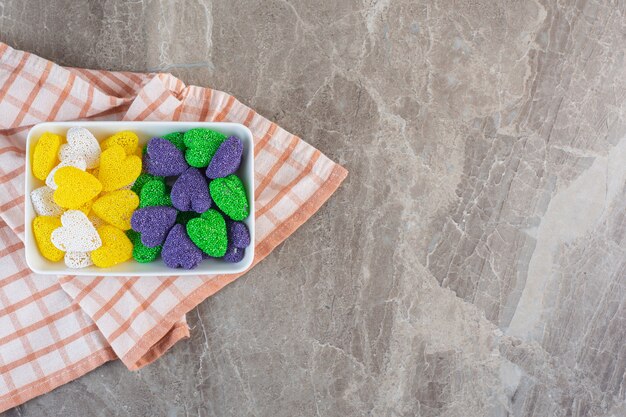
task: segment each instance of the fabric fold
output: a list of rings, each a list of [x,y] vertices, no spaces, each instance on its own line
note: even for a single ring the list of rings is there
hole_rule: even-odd
[[[129,369],[138,369],[157,359],[176,342],[190,335],[184,315],[202,301],[242,275],[145,277],[91,277],[77,276],[53,277],[33,274],[25,265],[23,238],[25,227],[24,220],[25,138],[31,125],[45,121],[82,120],[152,120],[219,121],[243,123],[252,131],[255,143],[255,171],[256,233],[254,266],[317,211],[346,178],[347,171],[301,139],[289,133],[224,92],[185,84],[170,74],[146,74],[61,67],[47,60],[0,43],[0,272],[0,411],[10,408],[80,376],[109,360],[120,358]]]

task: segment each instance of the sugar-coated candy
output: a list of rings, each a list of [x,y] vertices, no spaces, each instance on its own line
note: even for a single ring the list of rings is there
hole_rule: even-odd
[[[102,190],[102,185],[93,175],[74,167],[69,166],[58,169],[54,177],[55,182],[58,187],[54,192],[53,197],[54,201],[61,207],[73,209],[77,209],[97,196]]]
[[[161,176],[174,176],[182,174],[188,167],[182,152],[176,146],[166,139],[155,137],[148,142],[146,154],[144,156],[145,170],[152,175]]]
[[[132,229],[141,233],[141,240],[144,245],[148,247],[154,247],[162,244],[169,231],[176,221],[176,211],[173,207],[157,206],[153,206],[138,209],[133,214],[131,220]]]
[[[210,162],[213,156],[221,144],[227,137],[223,134],[209,129],[201,128],[195,128],[184,133],[184,143],[186,147],[185,154],[185,159],[189,165],[198,168],[206,167]]]
[[[131,188],[132,191],[139,195],[142,188],[146,183],[152,180],[158,180],[164,182],[164,177],[155,176],[151,174],[147,173],[141,173],[137,179],[136,179]]]
[[[227,235],[226,224],[224,219],[220,213],[213,209],[209,209],[198,218],[192,219],[187,223],[186,228],[187,233],[192,242],[208,255],[214,257],[222,257],[226,251],[228,242]]]
[[[206,176],[211,179],[228,176],[235,173],[239,167],[241,162],[243,151],[243,144],[236,136],[231,136],[221,144],[215,153],[206,169]]]
[[[61,146],[59,150],[59,157],[60,161],[82,159],[86,162],[87,169],[95,168],[99,163],[101,150],[99,142],[97,140],[90,131],[82,127],[72,127],[67,132],[66,137],[67,143]]]
[[[86,170],[86,162],[81,158],[77,159],[69,159],[62,161],[52,169],[46,178],[45,182],[47,186],[54,190],[58,188],[54,180],[54,176],[57,170],[63,167],[68,166],[72,166],[81,170],[84,171]]]
[[[91,259],[96,266],[104,268],[113,266],[124,262],[132,258],[133,245],[124,232],[114,226],[108,225],[104,225],[96,230],[102,241],[102,245],[91,252]]]
[[[158,258],[160,254],[162,249],[161,245],[156,246],[151,248],[144,245],[141,241],[141,234],[129,228],[126,233],[133,245],[133,251],[132,255],[135,260],[140,263],[146,263],[151,262]]]
[[[203,260],[202,251],[191,241],[186,232],[184,226],[180,224],[175,224],[169,232],[163,245],[161,255],[165,264],[171,268],[193,269]]]
[[[241,222],[233,221],[227,221],[228,237],[229,244],[233,245],[237,248],[244,249],[250,245],[250,235],[249,230],[246,224]]]
[[[231,263],[235,263],[240,262],[243,258],[245,254],[245,248],[239,248],[231,244],[229,244],[225,254],[222,258],[225,262]]]
[[[63,213],[64,209],[54,202],[53,196],[54,190],[53,190],[47,186],[43,186],[31,191],[30,195],[31,199],[31,202],[36,213],[41,216],[51,216],[55,217],[59,216]]]
[[[138,136],[134,132],[130,131],[121,131],[109,137],[102,142],[101,146],[103,151],[107,149],[114,145],[118,145],[122,147],[127,155],[135,154],[138,144]]]
[[[130,220],[134,211],[139,205],[139,198],[135,193],[130,190],[117,190],[103,195],[94,202],[92,208],[93,212],[104,221],[122,230],[127,230],[131,228]]]
[[[184,153],[186,148],[184,142],[184,132],[174,132],[163,136],[163,139],[165,139],[169,141],[175,146],[182,152]]]
[[[139,207],[142,208],[152,206],[172,206],[171,201],[167,186],[162,180],[150,180],[141,188],[140,197],[140,203]]]
[[[116,190],[133,183],[141,173],[142,165],[141,158],[135,155],[126,155],[125,150],[119,145],[115,144],[102,152],[98,178],[102,185],[103,191],[111,191]]]
[[[91,256],[90,252],[66,252],[64,258],[65,263],[67,267],[75,269],[84,268],[93,265],[93,261],[91,260]]]
[[[213,201],[217,206],[221,210],[229,217],[233,220],[239,221],[245,219],[249,214],[249,206],[244,185],[236,175],[232,174],[224,178],[217,178],[210,182],[210,194]]]
[[[211,207],[211,200],[207,182],[201,172],[196,168],[190,167],[180,175],[173,185],[171,192],[171,201],[173,206],[179,210],[184,211],[194,211],[198,213],[203,213]]]
[[[33,221],[32,225],[34,237],[40,252],[46,259],[56,262],[61,260],[64,256],[64,252],[56,247],[52,242],[51,237],[53,231],[62,226],[61,221],[58,217],[46,216],[37,216]]]
[[[49,173],[59,161],[57,155],[63,139],[60,135],[48,132],[45,132],[38,140],[34,148],[32,160],[32,167],[33,175],[40,180],[45,180]]]
[[[67,210],[61,217],[60,221],[62,226],[55,229],[52,233],[51,240],[55,247],[66,252],[87,252],[92,251],[98,248],[102,245],[101,239],[93,225],[82,211],[76,210]]]

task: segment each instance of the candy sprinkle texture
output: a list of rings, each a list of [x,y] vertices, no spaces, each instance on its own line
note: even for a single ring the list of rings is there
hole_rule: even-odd
[[[99,194],[102,190],[102,184],[92,175],[75,167],[69,166],[60,168],[55,172],[54,180],[58,188],[54,191],[53,198],[56,204],[64,208],[77,209],[87,203]]]
[[[139,207],[142,208],[152,206],[172,206],[167,186],[162,180],[150,180],[144,184],[139,195],[140,199],[140,203]]]
[[[212,199],[220,210],[233,220],[239,221],[245,219],[249,214],[249,206],[244,185],[236,175],[232,174],[224,178],[217,178],[210,182],[210,194]]]
[[[40,252],[46,259],[56,262],[64,258],[64,252],[56,247],[51,240],[52,231],[62,226],[61,221],[58,217],[44,216],[38,216],[33,221],[32,226],[35,239]]]
[[[146,183],[152,180],[158,180],[164,182],[165,178],[164,177],[156,176],[153,175],[148,173],[143,173],[139,175],[139,176],[135,181],[131,188],[132,191],[139,195],[142,188]]]
[[[124,232],[110,225],[104,225],[97,229],[97,231],[102,240],[102,246],[91,252],[91,259],[96,266],[104,268],[113,266],[124,262],[128,260],[132,257],[133,245]]]
[[[151,248],[144,245],[141,241],[141,234],[131,229],[126,231],[126,233],[133,245],[133,249],[132,256],[137,262],[142,263],[148,263],[156,260],[159,256],[162,250],[162,246],[160,245]]]
[[[213,209],[209,209],[198,218],[192,219],[187,223],[186,227],[187,233],[192,242],[208,255],[214,257],[222,257],[226,252],[228,244],[226,225],[225,221],[220,213]]]
[[[50,172],[58,162],[57,154],[61,145],[63,138],[57,134],[45,132],[38,140],[34,148],[32,160],[32,167],[33,175],[40,180],[44,181]]]
[[[191,166],[198,168],[206,167],[210,162],[220,145],[226,140],[226,136],[221,133],[209,129],[199,128],[188,130],[184,135],[184,143],[187,148],[185,154],[186,161]]]

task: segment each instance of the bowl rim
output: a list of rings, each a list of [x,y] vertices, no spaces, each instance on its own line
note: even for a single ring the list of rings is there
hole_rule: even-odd
[[[254,138],[249,128],[242,124],[230,122],[165,121],[63,121],[61,122],[43,122],[32,126],[29,130],[26,141],[24,195],[25,249],[26,265],[35,273],[45,275],[114,276],[166,276],[236,274],[246,271],[252,264],[254,259],[255,225],[254,172]],[[131,130],[139,135],[142,143],[141,137],[156,137],[142,132],[142,127],[159,128],[167,129],[173,132],[186,131],[197,127],[213,129],[222,132],[236,130],[243,132],[244,152],[242,166],[247,175],[238,175],[244,183],[250,207],[250,215],[244,221],[250,230],[251,244],[246,250],[245,258],[240,262],[233,264],[215,260],[203,260],[199,267],[191,270],[169,268],[160,261],[156,267],[153,263],[144,264],[131,260],[110,268],[91,267],[80,269],[68,268],[62,261],[52,262],[44,258],[39,251],[32,232],[32,220],[37,216],[30,201],[30,192],[42,186],[32,173],[31,165],[32,153],[36,133],[48,130],[64,130],[78,126],[88,128],[120,131]],[[131,271],[123,267],[130,262],[140,266],[153,265],[145,271]],[[59,268],[41,268],[35,263],[59,265]],[[106,138],[101,135],[95,134],[100,143]]]

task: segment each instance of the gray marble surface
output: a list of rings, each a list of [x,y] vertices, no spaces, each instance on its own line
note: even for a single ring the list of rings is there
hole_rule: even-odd
[[[224,90],[305,139],[348,168],[351,175],[333,198],[308,222],[254,270],[188,314],[193,334],[154,364],[134,373],[114,362],[4,414],[8,416],[467,416],[626,416],[626,320],[626,4],[622,1],[551,1],[269,0],[100,1],[4,0],[0,2],[0,40],[66,65],[123,70],[171,72],[188,82]]]

